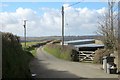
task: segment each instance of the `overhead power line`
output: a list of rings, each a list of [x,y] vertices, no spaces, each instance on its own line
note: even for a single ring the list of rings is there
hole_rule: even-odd
[[[74,3],[66,7],[70,7],[78,4],[84,1],[85,0],[82,0],[82,1]]]
[[[67,7],[70,7],[76,5],[82,2],[78,2],[73,4],[72,4]]]

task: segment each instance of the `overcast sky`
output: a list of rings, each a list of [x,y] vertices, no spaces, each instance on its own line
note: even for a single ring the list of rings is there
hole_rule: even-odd
[[[80,3],[76,5],[69,7],[68,6],[72,4],[77,3],[75,2],[38,2],[3,2],[5,3],[0,3],[0,5],[2,8],[0,11],[0,18],[3,18],[1,19],[0,20],[0,24],[2,24],[2,28],[0,28],[0,31],[5,32],[10,32],[14,34],[19,36],[23,36],[23,30],[24,32],[23,24],[23,20],[28,20],[27,23],[27,36],[39,37],[40,36],[54,36],[61,35],[61,6],[63,5],[65,8],[65,35],[91,35],[96,34],[97,26],[98,16],[100,16],[106,11],[107,3],[105,2],[86,2]]]

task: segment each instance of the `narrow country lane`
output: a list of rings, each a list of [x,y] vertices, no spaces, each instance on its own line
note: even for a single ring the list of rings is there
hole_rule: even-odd
[[[104,72],[104,71],[100,69],[103,66],[96,64],[84,63],[74,62],[62,60],[55,57],[45,52],[42,47],[41,47],[37,49],[37,53],[36,58],[32,61],[30,65],[31,71],[33,73],[37,74],[36,77],[39,78],[80,78],[84,79],[91,78],[117,78],[118,76],[119,75],[112,74],[108,74]]]

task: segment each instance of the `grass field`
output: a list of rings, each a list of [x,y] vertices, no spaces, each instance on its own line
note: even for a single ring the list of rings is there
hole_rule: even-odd
[[[26,46],[26,47],[36,44],[41,42],[26,42]],[[22,48],[23,46],[24,48],[25,44],[24,42],[21,42]]]

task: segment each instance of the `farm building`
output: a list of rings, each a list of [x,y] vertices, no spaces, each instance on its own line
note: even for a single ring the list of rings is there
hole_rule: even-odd
[[[86,39],[84,40],[78,40],[70,41],[66,41],[65,40],[64,45],[69,45],[73,47],[79,52],[78,55],[79,61],[88,60],[93,60],[95,52],[97,49],[104,48],[104,44],[103,46],[102,42],[99,41],[94,39]]]

